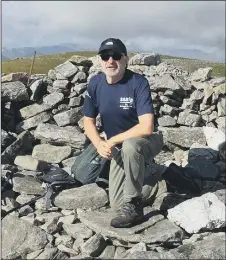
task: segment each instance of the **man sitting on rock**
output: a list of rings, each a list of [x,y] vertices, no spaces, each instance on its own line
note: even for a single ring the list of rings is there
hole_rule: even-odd
[[[160,193],[165,191],[165,186],[161,189],[157,180],[145,175],[145,167],[161,150],[163,146],[163,140],[161,135],[153,132],[154,124],[154,120],[153,107],[150,88],[148,81],[141,75],[133,72],[127,69],[128,59],[126,47],[120,39],[110,38],[102,42],[99,49],[100,60],[103,72],[92,77],[89,83],[85,98],[83,110],[84,116],[84,127],[86,134],[96,148],[99,154],[103,157],[111,160],[109,179],[109,192],[110,206],[117,211],[117,216],[111,220],[111,225],[116,228],[130,227],[139,223],[143,220],[143,202],[148,200]],[[96,116],[100,114],[102,126],[108,140],[103,140],[98,133],[96,126]]]

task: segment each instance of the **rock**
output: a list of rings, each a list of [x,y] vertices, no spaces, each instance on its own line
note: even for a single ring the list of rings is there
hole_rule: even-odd
[[[78,68],[71,63],[72,62],[67,61],[65,62],[64,63],[59,65],[56,67],[55,66],[55,71],[60,73],[66,78],[68,78],[76,74],[78,70]]]
[[[56,77],[56,73],[54,69],[50,69],[48,72],[48,78],[50,78],[52,80],[56,80],[57,78]]]
[[[185,127],[174,128],[164,127],[159,127],[159,130],[163,132],[163,136],[166,142],[172,143],[182,147],[189,148],[190,148],[192,144],[196,142],[203,145],[206,145],[206,139],[203,130],[203,128],[199,127],[191,127],[193,128]]]
[[[15,161],[16,156],[24,152],[29,151],[31,150],[32,146],[32,139],[31,134],[27,131],[25,131],[18,135],[16,140],[4,150],[1,156],[1,163],[4,164],[13,163],[14,159]]]
[[[36,218],[36,220],[40,221],[38,222],[46,223],[56,220],[54,221],[58,221],[61,216],[62,218],[62,214],[59,212],[49,212],[47,213],[42,213],[41,215],[37,215]]]
[[[8,146],[12,144],[16,139],[16,137],[12,135],[11,134],[6,132],[5,130],[1,129],[1,147],[3,151],[7,146]]]
[[[63,80],[55,80],[53,83],[53,88],[58,89],[67,89],[69,82],[70,81],[66,80],[62,79]]]
[[[209,235],[205,237],[199,241],[196,241],[195,243],[183,245],[178,247],[176,250],[184,255],[186,259],[225,259],[226,256],[225,251],[225,234],[224,232],[220,232],[218,233],[214,233]]]
[[[95,257],[100,255],[103,251],[106,245],[105,242],[104,238],[99,234],[95,234],[95,235],[88,239],[81,247],[81,253],[90,256]]]
[[[111,245],[107,245],[104,250],[99,257],[101,259],[114,259],[115,253],[115,246]]]
[[[209,79],[210,79],[212,71],[212,68],[208,68],[210,67],[206,68],[200,68],[192,73],[191,76],[191,80],[194,81],[199,81],[203,82]]]
[[[74,148],[80,149],[84,148],[85,143],[86,139],[85,135],[80,131],[78,127],[74,126],[70,126],[62,127],[64,128],[55,125],[46,123],[47,124],[40,123],[36,129],[34,134],[35,138],[58,145],[69,145]]]
[[[32,94],[31,95],[30,100],[37,101],[41,100],[40,99],[43,95],[46,89],[46,87],[43,81],[43,79],[39,79],[35,81],[31,84],[30,89]]]
[[[58,223],[67,224],[73,224],[77,218],[75,215],[67,215],[69,216],[64,216],[59,218]]]
[[[196,127],[200,125],[201,117],[201,116],[196,114],[190,113],[191,112],[185,110],[184,112],[179,113],[178,119],[177,122],[179,125],[183,125]]]
[[[14,73],[11,73],[2,77],[1,80],[2,83],[8,82],[12,82],[19,81],[26,85],[28,80],[28,74],[23,72],[18,72]]]
[[[217,104],[218,116],[218,117],[225,116],[226,116],[225,106],[226,104],[226,98],[224,97],[220,97]]]
[[[214,150],[218,151],[219,147],[219,145],[225,141],[225,133],[222,131],[218,129],[211,127],[203,127],[203,131],[206,138],[207,145]]]
[[[58,249],[56,248],[45,248],[41,254],[39,254],[37,259],[58,259],[60,258],[56,258],[57,252],[58,254]]]
[[[196,233],[203,229],[207,230],[211,230],[225,226],[225,205],[217,197],[217,196],[211,193],[206,193],[200,197],[194,198],[181,203],[173,208],[168,210],[168,219],[181,227],[191,234]]]
[[[72,97],[74,98],[70,98],[69,105],[71,107],[75,107],[80,106],[81,102],[81,97]]]
[[[145,229],[151,226],[156,225],[158,225],[156,223],[162,220],[163,216],[158,213],[160,212],[152,210],[148,212],[146,216],[146,221],[139,225],[135,226],[131,228],[118,228],[116,229],[109,225],[111,220],[115,215],[115,213],[111,211],[101,212],[95,211],[85,212],[79,209],[78,213],[78,217],[82,223],[83,223],[91,229],[105,237],[114,238],[128,242],[140,242],[141,236],[137,234],[140,230],[140,232]]]
[[[60,126],[73,125],[77,123],[82,117],[81,110],[80,108],[73,108],[69,110],[64,112],[59,113],[54,116],[53,117],[59,127]]]
[[[108,202],[108,198],[106,192],[96,184],[90,184],[77,188],[73,188],[68,190],[64,190],[57,195],[54,199],[54,204],[58,207],[64,209],[75,209],[79,208],[84,209],[96,209],[102,207]]]
[[[16,131],[20,133],[21,132],[25,130],[28,130],[35,127],[40,123],[48,122],[51,118],[51,116],[50,114],[46,112],[41,112],[43,113],[38,114],[23,121],[22,121],[16,125]]]
[[[35,103],[33,104],[20,109],[20,113],[21,117],[26,119],[30,117],[34,116],[50,109],[51,109],[61,101],[63,100],[64,96],[62,93],[52,93],[43,98],[43,103],[39,104]]]
[[[174,80],[169,74],[163,74],[165,75],[155,77],[154,80],[150,86],[153,91],[164,91],[168,89],[173,91],[182,89],[179,84],[175,81]]]
[[[161,60],[160,59],[160,55],[156,53],[141,53],[134,55],[129,61],[129,65],[146,65],[148,66],[153,65],[157,66],[156,65],[160,64]]]
[[[76,84],[73,89],[74,89],[75,92],[79,95],[84,92],[87,88],[87,83],[79,83],[81,84]]]
[[[164,115],[166,116],[163,116],[159,118],[158,119],[158,124],[161,126],[175,126],[176,124],[176,120],[170,116],[168,115]]]
[[[85,73],[81,71],[79,71],[74,77],[71,81],[71,83],[75,84],[73,83],[79,83],[86,82],[87,77]]]
[[[33,171],[37,171],[39,170],[41,171],[48,168],[49,166],[49,165],[42,161],[38,161],[38,160],[29,155],[24,155],[26,156],[17,156],[14,161],[14,164],[25,169]]]
[[[202,100],[204,96],[204,93],[198,90],[196,90],[191,94],[190,99],[191,101],[200,100]]]
[[[215,120],[215,121],[217,125],[217,128],[223,132],[226,133],[225,127],[226,128],[225,124],[226,120],[226,117],[220,117]]]
[[[116,247],[114,259],[122,259],[122,256],[126,251],[127,250],[123,247],[118,246],[120,247]]]
[[[25,86],[22,82],[18,81],[14,81],[16,82],[12,82],[2,83],[1,88],[1,101],[5,102],[12,101],[17,102],[22,101],[30,99],[29,98],[26,87]]]
[[[71,147],[69,146],[55,146],[48,144],[41,144],[35,146],[32,153],[32,157],[37,159],[43,161],[50,163],[59,163],[63,160],[69,157],[71,153]]]
[[[214,192],[212,193],[215,194],[222,203],[226,204],[226,189],[221,189],[223,190],[217,190]]]
[[[41,250],[37,250],[29,254],[27,254],[27,258],[25,259],[29,259],[32,260],[39,256],[44,250],[45,249],[39,249]]]
[[[30,176],[23,176],[25,177],[19,176],[21,177],[16,176],[14,177],[13,178],[13,190],[16,192],[34,195],[41,195],[44,191],[44,190],[41,186],[40,182],[39,182],[34,178]]]
[[[61,244],[69,248],[72,248],[73,244],[74,241],[72,237],[67,235],[62,235],[58,237],[57,237],[55,241],[55,245],[57,246],[57,245]]]
[[[31,224],[16,217],[9,215],[2,220],[2,259],[13,259],[35,251],[42,249],[46,246],[48,242],[46,233],[39,228],[32,225]]]
[[[63,229],[65,230],[67,234],[75,239],[81,238],[84,239],[88,239],[93,236],[93,231],[85,226],[83,223],[79,223],[75,224],[65,224],[63,225]]]
[[[69,61],[74,64],[77,65],[88,66],[88,67],[92,65],[92,61],[91,60],[86,58],[87,57],[77,55],[73,55],[68,61]]]

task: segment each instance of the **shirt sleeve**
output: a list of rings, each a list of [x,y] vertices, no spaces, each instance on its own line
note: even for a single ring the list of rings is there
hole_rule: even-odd
[[[95,85],[93,81],[91,80],[88,85],[87,90],[85,96],[84,103],[82,111],[83,115],[92,118],[96,118],[98,114],[98,109],[95,94]]]
[[[144,81],[137,87],[136,91],[135,102],[137,111],[137,115],[140,116],[144,114],[150,113],[154,113],[153,104],[151,94],[150,86],[147,80],[145,78]]]

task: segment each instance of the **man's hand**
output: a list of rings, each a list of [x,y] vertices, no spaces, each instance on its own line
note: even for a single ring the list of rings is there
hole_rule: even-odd
[[[103,157],[107,159],[111,159],[112,158],[112,154],[110,145],[106,142],[108,141],[101,140],[97,146],[96,149],[97,147],[97,152]]]

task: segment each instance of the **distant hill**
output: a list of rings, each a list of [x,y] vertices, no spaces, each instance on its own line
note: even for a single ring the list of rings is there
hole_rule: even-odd
[[[34,50],[36,50],[36,54],[39,55],[48,55],[60,53],[65,52],[74,52],[78,51],[78,48],[76,44],[68,44],[64,45],[59,45],[47,46],[33,47],[13,48],[2,48],[2,60],[7,60],[25,57],[30,57],[34,54]]]

